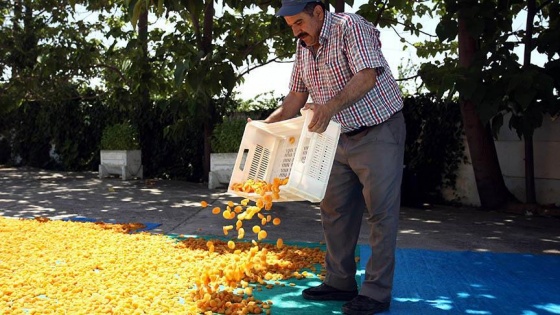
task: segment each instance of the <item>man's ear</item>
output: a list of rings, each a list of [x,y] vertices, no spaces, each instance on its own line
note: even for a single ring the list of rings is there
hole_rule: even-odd
[[[323,20],[324,18],[324,12],[320,5],[316,5],[313,12],[314,16],[320,20]]]

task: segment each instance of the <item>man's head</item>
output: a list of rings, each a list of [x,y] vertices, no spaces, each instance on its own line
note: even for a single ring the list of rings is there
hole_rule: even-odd
[[[319,43],[319,36],[323,23],[325,15],[324,11],[325,9],[324,4],[318,0],[282,0],[282,6],[276,14],[278,16],[283,16],[286,22],[292,29],[294,36],[301,40],[308,46],[313,46]]]
[[[309,3],[315,3],[322,2],[319,0],[283,0],[282,2],[282,6],[276,14],[276,16],[282,16],[282,17],[295,15],[303,11],[304,7]]]

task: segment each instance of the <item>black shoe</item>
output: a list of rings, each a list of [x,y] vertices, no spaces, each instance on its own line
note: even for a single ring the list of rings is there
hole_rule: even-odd
[[[349,301],[356,297],[359,291],[355,290],[350,291],[340,290],[323,283],[321,285],[303,290],[302,295],[304,299],[311,300],[328,300]]]
[[[368,315],[380,313],[388,310],[390,306],[390,302],[383,303],[362,295],[358,295],[351,301],[346,303],[342,306],[342,310],[344,314],[351,315]]]

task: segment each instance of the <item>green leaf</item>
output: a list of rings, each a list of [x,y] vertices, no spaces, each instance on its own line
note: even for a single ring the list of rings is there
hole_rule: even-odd
[[[177,86],[181,85],[184,79],[188,66],[183,62],[177,62],[175,67],[174,76],[174,80],[175,86]]]
[[[458,32],[458,26],[457,21],[453,20],[441,20],[436,27],[436,33],[438,37],[438,38],[441,42],[454,40],[457,36]]]
[[[164,11],[164,0],[160,0],[158,1],[157,14],[158,16],[162,16]]]
[[[131,23],[134,29],[136,29],[136,27],[139,17],[141,13],[142,7],[142,1],[140,0],[138,0],[134,6],[133,10],[132,11]]]
[[[523,110],[527,109],[531,104],[534,100],[537,93],[537,91],[532,89],[518,89],[513,92],[513,97],[515,101],[519,104]]]

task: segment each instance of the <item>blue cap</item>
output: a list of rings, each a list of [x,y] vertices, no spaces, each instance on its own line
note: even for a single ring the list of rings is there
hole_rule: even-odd
[[[307,4],[307,3],[316,2],[322,2],[319,0],[283,0],[282,2],[282,6],[278,11],[275,16],[290,16],[295,15],[301,12]]]

